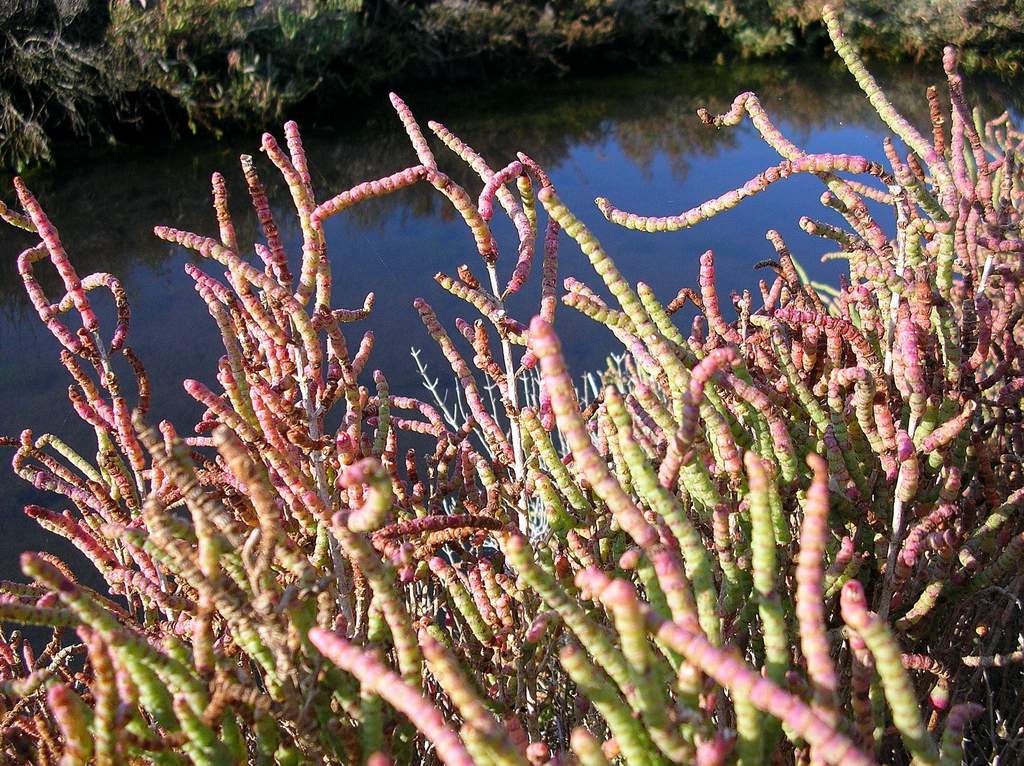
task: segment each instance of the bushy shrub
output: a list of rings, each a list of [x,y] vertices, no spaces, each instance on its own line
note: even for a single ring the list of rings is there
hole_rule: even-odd
[[[117,107],[120,95],[102,46],[107,21],[104,3],[87,0],[54,3],[40,0],[0,4],[0,156],[8,166],[22,167],[32,162],[50,161],[52,157],[51,134],[69,129],[80,133],[95,129],[107,110]]]
[[[896,4],[871,0],[854,0],[843,5],[844,16],[874,56],[895,58],[907,56],[919,60],[943,43],[952,43],[960,48],[963,66],[974,67],[982,64],[1018,74],[1024,61],[1024,5],[1018,0],[959,0],[955,2],[937,2],[933,0],[917,0]]]
[[[805,231],[832,240],[851,272],[838,289],[809,283],[775,231],[759,294],[732,295],[735,320],[716,295],[713,253],[702,255],[699,285],[662,304],[649,285],[629,283],[595,237],[561,202],[552,179],[525,153],[496,169],[443,125],[428,123],[435,136],[479,175],[483,190],[475,197],[441,170],[433,148],[404,102],[392,97],[416,153],[416,164],[317,202],[297,127],[285,125],[286,148],[265,133],[261,147],[286,180],[302,235],[302,257],[289,257],[251,157],[241,163],[261,229],[249,261],[218,173],[212,179],[216,237],[157,226],[155,235],[199,253],[222,275],[186,265],[225,345],[215,390],[195,379],[183,385],[205,410],[190,437],[151,416],[146,368],[130,348],[130,309],[115,275],[78,276],[54,226],[23,182],[15,181],[22,212],[0,209],[5,220],[40,237],[18,260],[28,295],[61,347],[74,412],[97,433],[96,457],[80,455],[51,433],[10,439],[17,473],[75,510],[28,506],[26,513],[76,545],[96,566],[110,592],[90,590],[52,554],[25,553],[21,564],[31,583],[0,583],[0,619],[54,629],[41,652],[16,632],[0,640],[4,755],[18,762],[545,764],[960,763],[966,726],[987,706],[994,712],[970,757],[1013,759],[1020,720],[1019,672],[995,690],[977,683],[981,670],[1019,663],[1023,477],[1020,470],[1022,188],[1021,136],[1005,114],[984,123],[969,111],[953,48],[944,55],[950,106],[929,90],[931,132],[922,134],[895,111],[826,11],[834,45],[875,109],[910,152],[885,144],[889,167],[852,154],[807,154],[778,131],[754,94],[742,93],[724,115],[699,114],[711,130],[749,120],[783,159],[742,186],[675,216],[641,217],[597,200],[611,222],[654,233],[693,226],[796,174],[815,174],[827,188],[821,201],[847,221],[845,228],[803,217]],[[383,372],[367,373],[375,337],[351,344],[348,329],[374,307],[333,308],[324,220],[421,182],[432,185],[465,221],[481,263],[434,279],[480,315],[448,332],[424,298],[414,306],[459,381],[458,407],[393,395]],[[587,256],[604,289],[567,277],[561,303],[607,326],[628,352],[585,400],[573,387],[555,330],[560,244],[571,241]],[[527,322],[507,315],[504,302],[538,270],[541,284],[539,314]],[[51,303],[34,273],[44,259],[56,268],[67,292]],[[506,214],[516,231],[515,258],[502,258],[491,220]],[[103,329],[88,296],[109,290],[117,307],[113,332]],[[686,331],[672,317],[688,302],[699,311]],[[894,214],[895,238],[886,233],[879,210]]]
[[[331,63],[351,52],[357,35],[361,3],[357,0],[284,0],[260,4],[247,0],[163,0],[149,8],[128,2],[111,4],[111,24],[108,37],[116,67],[136,80],[134,87],[165,96],[167,101],[185,110],[190,124],[215,132],[230,124],[259,123],[278,118],[282,111],[311,93],[329,74]]]

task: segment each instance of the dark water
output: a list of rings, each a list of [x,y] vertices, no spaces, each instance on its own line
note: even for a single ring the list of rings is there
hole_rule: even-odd
[[[699,105],[721,113],[739,91],[753,89],[788,136],[808,150],[859,153],[881,160],[883,127],[846,73],[811,63],[803,66],[744,65],[731,70],[691,65],[608,79],[533,83],[492,91],[404,94],[420,120],[439,119],[498,167],[525,150],[548,169],[563,199],[595,232],[631,281],[647,280],[666,301],[683,285],[696,286],[697,256],[710,247],[717,255],[720,294],[757,286],[753,264],[774,254],[763,234],[776,227],[814,279],[835,282],[842,266],[817,263],[828,244],[803,234],[796,225],[802,214],[832,220],[818,202],[821,186],[809,176],[786,180],[725,215],[683,233],[654,235],[631,232],[606,223],[591,202],[597,194],[641,213],[672,214],[736,186],[780,159],[746,126],[721,132],[702,126],[694,115]],[[130,340],[153,378],[153,415],[171,419],[186,434],[203,410],[183,393],[180,380],[191,376],[215,385],[216,360],[223,352],[212,321],[182,268],[194,255],[155,239],[151,227],[159,223],[213,235],[217,227],[209,203],[209,176],[216,169],[227,175],[240,241],[249,243],[257,230],[237,164],[239,153],[258,154],[259,128],[249,136],[215,144],[192,141],[98,152],[84,148],[81,159],[28,179],[59,229],[80,274],[107,270],[121,277],[131,298],[134,317]],[[416,296],[425,296],[451,328],[454,316],[476,317],[432,281],[432,274],[478,263],[471,237],[447,202],[426,185],[360,206],[328,221],[327,234],[334,271],[334,305],[357,307],[370,289],[378,294],[374,315],[347,333],[352,345],[366,327],[376,331],[377,346],[368,369],[384,369],[395,392],[425,396],[408,351],[420,346],[433,372],[449,380],[411,304]],[[16,255],[34,241],[24,233],[0,228],[0,433],[15,435],[23,428],[60,434],[90,454],[90,432],[76,419],[65,394],[69,379],[57,359],[58,346],[31,309],[15,269]],[[325,116],[304,136],[319,200],[365,180],[386,175],[417,161],[383,93],[379,107],[345,116]],[[43,548],[64,554],[84,573],[78,554],[21,514],[27,501],[64,509],[58,498],[42,496],[0,465],[0,578],[19,577],[17,557],[22,550]],[[563,305],[556,326],[570,342],[569,360],[576,373],[599,367],[616,345],[610,335]],[[926,120],[924,73],[903,70],[882,78],[897,103],[920,125]],[[286,190],[267,160],[258,156],[289,251],[298,252],[299,237]],[[599,281],[576,248],[563,240],[560,276],[575,276],[595,286]],[[443,167],[476,194],[481,184],[435,141],[435,151]],[[535,312],[540,269],[509,309],[525,321]],[[986,83],[976,94],[994,115],[1013,87]],[[515,257],[510,228],[502,228],[504,277]],[[4,182],[2,199],[13,202],[9,184]],[[44,282],[54,296],[54,279]]]

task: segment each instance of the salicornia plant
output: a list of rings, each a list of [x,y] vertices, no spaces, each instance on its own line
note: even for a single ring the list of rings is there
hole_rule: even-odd
[[[315,193],[298,129],[288,122],[284,147],[266,133],[261,147],[291,190],[302,254],[288,253],[253,158],[242,156],[242,168],[261,229],[254,244],[236,231],[222,175],[212,176],[216,237],[157,226],[156,236],[201,254],[207,267],[185,267],[224,341],[215,386],[187,379],[183,387],[204,409],[190,436],[150,414],[146,368],[131,348],[129,303],[115,275],[79,276],[45,210],[20,179],[14,183],[22,211],[0,208],[3,218],[40,239],[19,256],[18,267],[33,305],[61,347],[72,407],[96,434],[96,454],[80,454],[52,433],[9,439],[17,474],[58,499],[58,511],[32,505],[25,512],[78,547],[94,564],[108,592],[93,591],[50,553],[24,553],[26,583],[0,582],[0,620],[53,630],[42,650],[15,630],[0,639],[0,748],[11,763],[298,764],[600,765],[961,763],[965,729],[987,700],[974,671],[1021,661],[1005,644],[971,650],[980,604],[1019,594],[1024,543],[1021,400],[1024,389],[1020,323],[1024,138],[1005,115],[986,122],[969,108],[953,49],[944,56],[950,104],[930,89],[931,131],[922,133],[895,110],[826,11],[835,48],[897,140],[885,143],[887,166],[857,155],[807,153],[782,134],[753,93],[741,94],[725,115],[699,114],[714,129],[749,120],[781,159],[740,187],[676,215],[649,218],[597,201],[613,223],[655,233],[691,227],[798,173],[817,176],[845,227],[802,217],[805,231],[830,240],[850,271],[837,289],[810,283],[775,231],[766,281],[721,306],[711,251],[701,256],[699,284],[663,304],[647,284],[631,284],[589,229],[563,204],[550,177],[527,154],[493,166],[445,126],[428,123],[441,144],[477,172],[482,190],[473,195],[450,177],[406,104],[392,97],[417,163],[324,200]],[[423,297],[414,307],[455,374],[464,408],[451,410],[391,392],[385,374],[368,366],[375,337],[350,332],[374,307],[334,308],[324,220],[404,187],[427,183],[445,197],[466,223],[480,261],[434,279],[477,317],[446,328]],[[554,326],[559,301],[608,327],[628,353],[585,403],[574,388]],[[558,249],[571,241],[586,255],[604,289],[569,278],[559,293]],[[513,318],[504,305],[539,270],[542,296],[536,317]],[[117,314],[112,334],[91,307],[95,289],[112,293]],[[45,260],[57,270],[65,292],[48,296],[35,274]],[[495,215],[508,216],[516,236],[511,256],[490,227]],[[698,312],[685,330],[672,317],[689,302]],[[998,631],[1009,617],[984,615],[984,628]]]

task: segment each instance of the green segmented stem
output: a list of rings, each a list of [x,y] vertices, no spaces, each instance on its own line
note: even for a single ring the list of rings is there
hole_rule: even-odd
[[[748,498],[752,531],[751,547],[754,589],[757,594],[758,611],[762,626],[766,657],[765,669],[768,678],[782,686],[788,669],[790,653],[785,611],[776,588],[777,568],[777,544],[772,520],[769,483],[770,479],[760,458],[754,452],[746,452],[744,459],[747,470],[749,491]],[[778,735],[778,722],[773,720],[765,726],[764,735],[767,741],[767,751],[774,750],[774,740]]]
[[[611,471],[592,443],[579,409],[575,391],[565,366],[560,343],[552,328],[541,318],[535,317],[530,327],[532,349],[540,360],[543,383],[550,396],[557,422],[573,454],[575,467],[587,480],[602,499],[606,502],[622,528],[643,548],[657,543],[657,534]]]
[[[759,456],[752,452],[747,452],[744,459],[747,470],[749,491],[748,498],[752,531],[751,547],[754,588],[758,595],[758,610],[763,624],[765,645],[768,657],[766,669],[769,677],[777,683],[782,683],[789,664],[789,648],[785,615],[777,589],[778,564],[777,545],[772,521],[769,494],[769,477]]]
[[[863,588],[859,582],[854,580],[844,586],[841,595],[841,605],[843,618],[847,625],[861,636],[874,658],[877,671],[881,679],[886,698],[892,711],[893,721],[915,762],[928,766],[938,764],[938,751],[923,721],[913,685],[902,663],[900,648],[889,630],[877,615],[868,611]]]
[[[683,554],[688,577],[693,584],[701,626],[710,641],[717,646],[721,641],[721,621],[717,613],[717,596],[711,563],[699,533],[690,521],[675,496],[659,484],[657,475],[637,443],[631,439],[630,419],[616,390],[610,387],[605,392],[605,399],[612,416],[620,422],[619,442],[639,493],[664,520],[678,541]]]
[[[206,724],[192,709],[190,705],[183,695],[175,695],[174,700],[174,710],[181,724],[182,730],[186,736],[186,741],[183,745],[183,749],[196,766],[219,766],[231,761],[231,754],[224,745],[217,737],[213,729]]]
[[[87,766],[93,754],[93,739],[89,727],[90,710],[78,694],[65,684],[55,684],[47,691],[47,704],[58,726],[63,739],[63,752],[61,757],[60,766]]]
[[[438,708],[422,695],[418,688],[407,683],[380,663],[355,647],[338,634],[314,627],[309,634],[310,640],[328,659],[340,668],[356,676],[364,686],[376,691],[379,695],[408,718],[435,745],[438,757],[448,766],[475,766],[458,735],[445,722]]]
[[[970,720],[979,716],[986,711],[983,706],[971,703],[955,705],[948,714],[942,737],[939,762],[940,766],[958,766],[963,762],[964,740],[964,731]]]
[[[847,40],[840,25],[838,14],[831,6],[826,5],[822,9],[822,17],[837,52],[883,121],[921,158],[926,162],[939,179],[940,185],[945,186],[951,183],[951,176],[945,161],[935,150],[934,145],[923,136],[899,113],[888,99],[876,81],[865,68],[856,49]]]
[[[592,734],[582,727],[577,727],[572,732],[570,738],[570,745],[573,752],[579,760],[580,766],[610,766],[609,762],[601,748],[601,744]]]
[[[448,694],[459,713],[471,728],[478,732],[490,748],[498,766],[526,765],[526,761],[514,746],[505,728],[500,725],[483,700],[473,681],[465,672],[451,650],[441,642],[434,639],[427,630],[421,630],[419,634],[420,645],[431,671]]]
[[[430,570],[442,581],[456,608],[465,620],[476,639],[485,646],[494,642],[494,635],[490,627],[481,614],[475,601],[457,573],[443,558],[436,556],[429,561]]]
[[[600,670],[590,662],[585,653],[577,645],[569,644],[560,649],[559,659],[572,680],[601,713],[617,741],[625,763],[631,766],[654,766],[665,763],[658,753],[644,728],[634,719],[629,706],[623,701],[612,685]]]
[[[599,600],[611,609],[616,630],[619,634],[623,652],[633,674],[637,701],[648,733],[657,748],[672,762],[685,763],[692,759],[695,751],[692,745],[681,736],[678,725],[668,715],[669,700],[663,685],[662,675],[658,671],[664,660],[654,652],[648,639],[643,617],[632,585],[621,579],[616,579],[600,589]],[[578,582],[595,578],[602,581],[606,576],[594,569],[588,569],[578,575]]]
[[[414,688],[420,688],[422,670],[422,659],[408,610],[398,588],[394,568],[384,561],[364,536],[349,529],[347,517],[343,512],[335,516],[331,531],[354,564],[363,572],[369,582],[389,627],[396,650],[403,681]]]
[[[360,743],[362,757],[364,764],[371,754],[381,749],[384,743],[384,724],[383,701],[374,691],[361,686],[360,691]],[[375,659],[381,660],[381,648],[387,640],[387,624],[375,598],[371,603],[367,616],[367,641],[370,645],[366,650],[374,653]]]
[[[502,549],[513,567],[526,582],[541,598],[547,607],[556,611],[566,625],[574,634],[586,651],[615,682],[620,689],[629,689],[632,683],[627,663],[620,650],[615,647],[602,627],[587,613],[576,599],[572,598],[556,580],[535,562],[534,552],[523,535],[511,534],[502,542]]]

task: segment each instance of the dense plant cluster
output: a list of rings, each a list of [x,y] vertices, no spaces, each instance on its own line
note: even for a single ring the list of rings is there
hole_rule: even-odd
[[[699,285],[663,304],[648,285],[629,283],[589,229],[562,204],[551,178],[525,153],[496,169],[444,125],[428,123],[438,140],[480,176],[477,197],[447,176],[407,105],[391,99],[415,150],[416,164],[318,202],[297,127],[285,124],[286,146],[265,133],[261,148],[288,184],[302,236],[301,257],[289,257],[252,157],[241,164],[261,229],[252,261],[234,225],[222,175],[212,176],[216,237],[157,226],[155,235],[200,254],[218,273],[186,267],[224,342],[215,389],[191,378],[183,386],[206,410],[189,436],[150,415],[147,371],[130,346],[130,306],[116,275],[78,275],[52,223],[23,181],[14,182],[22,212],[0,207],[0,217],[40,238],[17,261],[38,316],[60,343],[73,409],[96,432],[96,454],[87,458],[52,433],[9,439],[18,475],[62,499],[60,511],[32,505],[25,512],[75,545],[94,563],[110,592],[92,590],[51,553],[24,553],[26,583],[0,582],[0,620],[53,629],[44,645],[13,629],[0,640],[0,748],[13,763],[362,763],[563,764],[961,763],[965,729],[988,706],[988,737],[972,741],[973,758],[1012,757],[1022,722],[1019,698],[978,685],[979,671],[1015,664],[1024,521],[1020,512],[1021,287],[1022,138],[1005,114],[985,123],[969,110],[953,48],[944,54],[949,106],[930,88],[931,131],[924,135],[896,112],[826,11],[835,47],[878,113],[908,150],[886,141],[888,168],[860,156],[806,153],[780,133],[753,93],[742,93],[724,115],[699,114],[712,130],[747,118],[783,159],[742,186],[677,215],[654,219],[597,203],[612,222],[653,233],[692,226],[797,173],[816,175],[826,187],[821,201],[847,225],[802,218],[805,231],[832,241],[851,271],[838,289],[811,286],[775,231],[759,294],[733,295],[734,319],[716,294],[714,255],[702,255]],[[459,381],[458,406],[393,395],[382,371],[369,372],[375,337],[348,331],[374,307],[334,308],[323,221],[407,186],[429,183],[465,221],[481,263],[434,279],[479,316],[446,329],[425,298],[414,306]],[[604,324],[628,352],[582,402],[566,368],[554,324],[559,302]],[[559,246],[571,240],[588,257],[603,290],[559,274]],[[537,317],[517,321],[504,305],[539,270],[542,295]],[[117,310],[113,332],[102,328],[89,296],[108,291]],[[47,259],[59,274],[65,292],[52,302],[35,271]],[[508,217],[516,236],[511,259],[491,227],[496,213]],[[698,312],[685,331],[672,318],[688,303]]]
[[[543,0],[432,0],[428,2],[365,0],[24,0],[0,6],[0,163],[19,168],[53,159],[53,139],[71,132],[96,136],[125,135],[125,124],[153,123],[159,119],[216,133],[229,126],[271,122],[316,91],[319,99],[363,93],[399,79],[498,79],[577,66],[616,66],[692,56],[771,56],[801,50],[816,52],[823,37],[818,2],[765,2],[745,0],[581,0],[554,3]],[[944,41],[961,45],[967,64],[1016,71],[1020,64],[1024,33],[1018,0],[945,2],[918,0],[898,4],[851,0],[844,6],[848,24],[877,57],[924,57]]]

